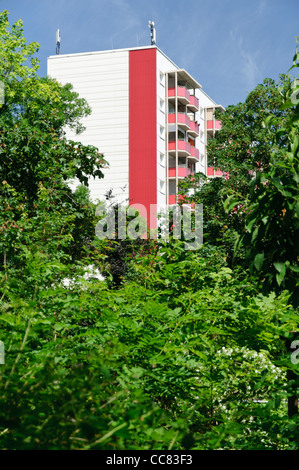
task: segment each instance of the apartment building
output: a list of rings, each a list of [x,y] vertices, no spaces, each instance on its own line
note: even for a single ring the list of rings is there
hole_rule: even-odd
[[[48,75],[63,84],[71,83],[79,94],[86,99],[92,109],[92,114],[82,121],[86,129],[79,137],[67,129],[67,137],[74,140],[79,138],[82,143],[96,146],[110,165],[104,168],[104,179],[90,179],[89,183],[91,198],[95,201],[103,201],[108,193],[112,194],[115,202],[131,205],[142,204],[149,213],[151,205],[156,206],[159,213],[168,206],[176,203],[179,179],[199,171],[208,174],[206,148],[206,143],[221,124],[214,118],[213,110],[218,106],[204,91],[200,83],[185,70],[178,67],[156,45],[152,46],[74,54],[56,55],[48,57]]]

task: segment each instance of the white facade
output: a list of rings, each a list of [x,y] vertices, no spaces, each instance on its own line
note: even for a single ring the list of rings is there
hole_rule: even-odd
[[[89,183],[92,200],[104,200],[106,193],[111,189],[120,202],[128,201],[128,157],[129,153],[128,130],[129,120],[128,95],[129,91],[128,84],[129,80],[128,73],[128,50],[52,56],[48,59],[48,75],[63,84],[71,83],[75,91],[79,93],[80,97],[85,98],[92,110],[91,115],[81,121],[86,128],[83,133],[77,136],[71,130],[67,130],[67,138],[79,141],[84,144],[96,146],[109,164],[109,168],[103,168],[104,178],[98,179],[90,178]]]

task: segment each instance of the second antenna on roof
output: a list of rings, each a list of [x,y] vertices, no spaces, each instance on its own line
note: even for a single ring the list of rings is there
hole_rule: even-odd
[[[56,54],[60,54],[60,44],[61,42],[60,31],[61,30],[57,29],[56,34]]]
[[[153,21],[149,21],[149,25],[148,23],[150,29],[151,39],[151,45],[155,45],[156,43],[156,29],[154,27],[155,23]]]

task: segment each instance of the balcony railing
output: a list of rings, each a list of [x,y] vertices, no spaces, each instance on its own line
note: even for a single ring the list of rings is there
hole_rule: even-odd
[[[180,86],[178,86],[177,89],[177,97],[186,104],[189,104],[190,102],[190,94],[187,88]],[[168,89],[168,97],[171,98],[176,96],[175,93],[175,87],[173,87]]]
[[[199,160],[199,149],[198,149],[195,147],[191,147],[191,151],[190,153],[191,157],[195,158],[193,159]]]
[[[176,195],[169,195],[169,204],[171,205],[176,204]]]
[[[178,113],[177,116],[177,123],[185,130],[189,130],[190,128],[190,124],[191,124],[189,116],[183,113]],[[172,113],[168,115],[168,123],[176,123],[176,114],[174,113]]]
[[[206,125],[208,130],[214,130],[212,129],[219,130],[220,130],[222,126],[221,121],[217,120],[215,120],[215,125],[213,120],[207,120]]]
[[[178,141],[171,141],[168,143],[168,150],[171,152],[175,152],[177,149],[179,154],[183,154],[187,156],[191,155],[191,146],[188,142],[180,140],[176,140]],[[177,146],[176,147],[176,142],[177,142]]]
[[[178,167],[178,172],[177,176],[180,178],[183,178],[191,174],[192,173],[190,169],[185,167]],[[176,168],[169,168],[169,177],[172,178],[176,177]]]
[[[189,134],[190,134],[196,137],[199,135],[199,126],[197,122],[195,121],[190,121],[190,127]]]
[[[219,177],[224,175],[222,171],[218,170],[214,170],[216,169],[213,167],[207,167],[207,176],[214,177]]]
[[[190,103],[188,104],[188,108],[191,108],[189,109],[195,112],[199,110],[199,102],[198,98],[193,95],[190,95]]]
[[[170,205],[174,205],[178,203],[177,200],[178,200],[183,203],[185,202],[185,198],[184,197],[180,195],[181,196],[173,195],[169,195],[168,200],[168,204]],[[187,205],[191,208],[194,208],[195,204],[196,203],[190,203],[192,204],[187,203],[189,204],[184,204]]]

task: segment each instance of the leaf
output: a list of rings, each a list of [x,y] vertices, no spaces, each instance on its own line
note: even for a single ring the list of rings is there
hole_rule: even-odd
[[[291,150],[294,155],[296,154],[296,150],[297,150],[299,144],[299,140],[298,136],[295,136],[294,140],[291,145]]]
[[[262,267],[264,259],[264,253],[260,253],[256,255],[254,259],[254,265],[258,271],[260,271]]]
[[[268,126],[271,125],[271,121],[272,121],[274,117],[273,115],[270,115],[268,116],[264,119],[263,124],[264,126]]]
[[[290,108],[294,106],[292,102],[290,101],[292,100],[287,100],[289,101],[286,101],[283,105],[279,107],[279,110],[282,111],[286,109]]]
[[[278,285],[280,286],[285,276],[285,273],[281,272],[281,273],[276,274],[276,280]]]
[[[236,205],[240,203],[235,197],[235,195],[231,195],[225,200],[224,205],[224,209],[227,213],[228,212],[233,209]]]
[[[285,263],[279,262],[275,262],[273,263],[275,267],[279,273],[283,271],[286,272],[286,267]]]
[[[4,322],[10,325],[10,326],[14,326],[15,324],[15,319],[12,317],[14,316],[2,314],[0,317],[0,322]]]
[[[254,224],[255,224],[256,220],[256,218],[253,218],[247,223],[246,227],[249,232],[251,232],[252,229]]]
[[[54,328],[56,331],[60,331],[64,329],[64,327],[65,329],[67,325],[60,323],[55,323]]]
[[[212,326],[212,327],[209,328],[209,333],[215,334],[218,335],[227,335],[229,336],[230,334],[231,333],[220,328]]]
[[[290,269],[294,272],[299,272],[299,266],[290,266]]]
[[[275,261],[274,266],[278,272],[276,275],[276,280],[279,286],[280,286],[282,282],[285,277],[286,273],[286,264],[281,262],[276,262]]]
[[[253,243],[254,241],[257,237],[259,231],[259,227],[256,227],[254,231],[253,232],[251,240]]]

